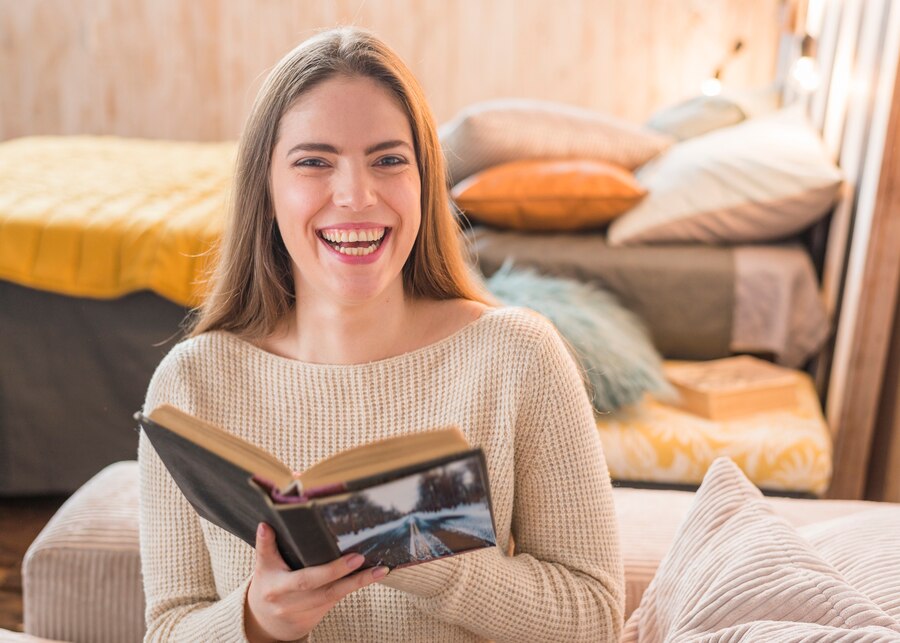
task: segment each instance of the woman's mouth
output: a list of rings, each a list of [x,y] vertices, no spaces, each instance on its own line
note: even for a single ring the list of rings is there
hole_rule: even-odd
[[[318,230],[317,235],[331,248],[341,254],[349,256],[365,256],[373,254],[377,251],[392,230],[387,227],[372,227],[374,228],[356,229],[330,228]]]

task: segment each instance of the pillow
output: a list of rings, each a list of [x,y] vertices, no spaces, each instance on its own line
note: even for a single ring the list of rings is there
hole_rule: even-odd
[[[735,464],[724,457],[713,462],[671,547],[625,628],[623,641],[718,641],[805,640],[860,640],[865,633],[873,640],[896,640],[900,635],[900,624],[852,586],[805,542],[789,524],[775,514]]]
[[[736,243],[780,239],[800,231],[824,215],[835,200],[841,184],[841,173],[832,161],[817,132],[798,109],[785,109],[676,144],[665,155],[641,168],[635,175],[650,194],[633,209],[612,223],[607,233],[610,246],[670,242]]]
[[[521,160],[501,164],[482,171],[466,179],[453,188],[452,195],[459,207],[474,219],[500,227],[528,231],[570,231],[593,227],[604,224],[632,207],[647,194],[630,172],[614,165],[602,161],[584,160]]]
[[[599,412],[607,412],[640,400],[645,392],[651,392],[658,397],[672,397],[674,392],[663,373],[661,360],[640,320],[632,313],[620,305],[612,295],[594,286],[567,279],[540,275],[530,269],[514,270],[509,259],[486,283],[488,290],[505,304],[530,308],[549,318],[574,350],[591,384],[593,405]]]
[[[885,507],[800,527],[800,533],[849,583],[868,597],[889,615],[900,621],[900,505],[886,505]]]
[[[447,161],[447,168],[451,185],[485,168],[513,160],[543,158],[590,158],[606,161],[632,170],[660,153],[673,142],[670,137],[595,111],[559,103],[522,99],[507,99],[476,103],[465,109],[451,121],[439,127],[439,136]]]
[[[747,117],[741,108],[733,101],[723,96],[699,96],[663,109],[657,112],[645,123],[650,128],[680,140],[692,138],[720,128],[738,124]]]

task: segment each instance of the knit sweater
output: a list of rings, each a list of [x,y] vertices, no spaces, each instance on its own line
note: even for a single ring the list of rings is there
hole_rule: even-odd
[[[618,641],[624,606],[624,582],[610,481],[580,372],[550,322],[521,308],[494,308],[451,335],[428,346],[395,357],[357,365],[326,365],[302,362],[273,355],[229,333],[215,330],[179,343],[160,364],[149,385],[145,413],[167,402],[216,424],[270,452],[293,470],[304,470],[316,462],[353,446],[422,429],[455,425],[486,455],[498,546],[390,572],[384,580],[342,598],[311,633],[312,641]],[[147,640],[208,641],[244,641],[243,606],[255,563],[255,552],[246,543],[199,517],[184,498],[144,435],[138,448],[141,474],[141,559],[147,606]]]

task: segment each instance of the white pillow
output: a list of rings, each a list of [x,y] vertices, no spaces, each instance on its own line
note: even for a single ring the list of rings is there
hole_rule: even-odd
[[[614,246],[670,242],[739,243],[779,239],[801,231],[825,214],[833,203],[840,188],[842,175],[831,159],[818,133],[798,108],[788,108],[678,143],[657,159],[640,168],[635,175],[649,192],[643,201],[613,222],[608,231],[608,242]]]
[[[656,156],[672,144],[671,137],[599,112],[561,103],[524,99],[501,99],[471,104],[453,119],[439,128],[439,135],[446,160],[451,185],[488,167],[515,160],[536,159],[584,158],[608,162],[631,170]]]
[[[784,519],[776,516],[757,490],[730,459],[720,458],[711,465],[669,552],[665,556],[638,607],[626,623],[623,643],[669,641],[751,641],[776,640],[857,641],[865,633],[873,641],[900,640],[900,624],[852,586],[811,548]]]

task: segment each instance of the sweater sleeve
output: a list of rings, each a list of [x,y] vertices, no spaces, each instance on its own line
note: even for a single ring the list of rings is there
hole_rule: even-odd
[[[618,533],[610,481],[589,402],[578,369],[556,332],[548,332],[531,358],[519,395],[519,411],[516,423],[515,491],[512,524],[516,553],[511,557],[494,548],[392,572],[383,583],[406,592],[416,607],[437,618],[465,628],[482,637],[502,641],[617,641],[621,635],[624,607],[624,574],[619,550]]]
[[[145,641],[246,641],[243,619],[245,597],[250,581],[249,577],[231,593],[220,597],[216,589],[209,555],[201,528],[199,517],[184,497],[143,432],[139,443],[140,495],[140,541],[142,572],[146,601],[145,615],[147,626]],[[177,361],[170,355],[157,370],[150,384],[145,403],[145,412],[151,411],[162,403],[169,403],[187,410],[191,410],[189,391],[185,386]]]

